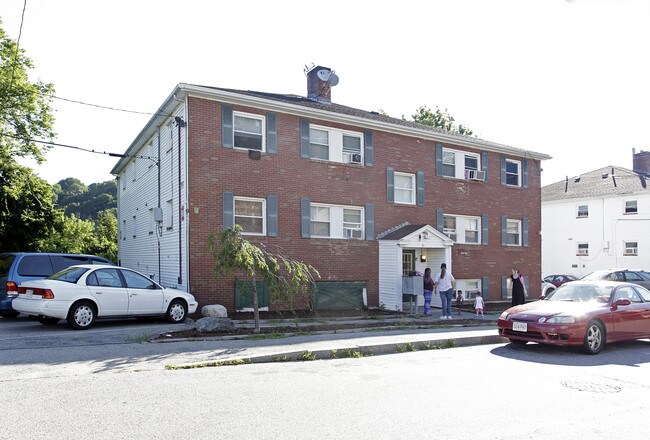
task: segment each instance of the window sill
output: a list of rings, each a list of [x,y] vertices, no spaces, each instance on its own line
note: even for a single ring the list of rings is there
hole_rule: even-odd
[[[631,256],[635,257],[638,256],[638,253],[624,253],[623,256]]]
[[[639,213],[637,212],[624,212],[623,215],[636,215]]]

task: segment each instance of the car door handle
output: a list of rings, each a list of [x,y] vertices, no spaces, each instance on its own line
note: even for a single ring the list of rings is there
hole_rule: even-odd
[[[94,293],[100,295],[104,293],[101,291],[94,291],[96,292]]]
[[[137,293],[131,293],[132,296],[137,296]]]

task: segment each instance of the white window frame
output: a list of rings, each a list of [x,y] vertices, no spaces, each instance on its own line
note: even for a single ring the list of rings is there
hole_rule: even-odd
[[[130,165],[131,171],[131,176],[132,182],[135,182],[137,179],[137,168],[136,159],[134,158],[131,163]]]
[[[589,205],[587,204],[576,205],[576,218],[588,218],[589,216]],[[581,208],[585,208],[583,209],[581,211]],[[583,214],[580,213],[582,212]]]
[[[482,220],[480,216],[459,215],[445,213],[443,216],[443,226],[445,218],[454,218],[455,222],[455,228],[453,229],[443,227],[443,233],[453,240],[456,244],[481,245],[482,240],[481,236],[482,232],[481,221]],[[477,241],[467,241],[467,231],[476,233]],[[471,228],[470,222],[475,222],[477,229],[475,230]]]
[[[576,245],[576,256],[585,257],[585,256],[589,256],[589,243],[587,242],[577,242]]]
[[[443,217],[443,233],[446,235],[455,242],[456,242],[457,238],[457,232],[458,220],[457,216],[452,215],[448,214],[444,214]],[[446,227],[448,219],[453,219],[454,221],[454,228]]]
[[[233,224],[237,224],[237,218],[261,218],[257,216],[253,216],[237,215],[237,202],[251,202],[260,203],[262,208],[261,221],[262,219],[262,233],[254,232],[242,231],[241,234],[243,235],[256,236],[266,236],[267,232],[267,223],[266,198],[259,198],[245,197],[235,196],[233,204]]]
[[[312,129],[328,132],[328,159],[312,157],[313,160],[327,161],[341,163],[349,163],[363,165],[364,163],[364,134],[361,132],[339,129],[320,125],[310,124],[310,134]],[[343,145],[343,136],[358,138],[359,140],[359,152],[353,152],[350,150],[346,150]],[[352,162],[352,154],[360,154],[360,162]],[[310,144],[312,143],[310,135]]]
[[[505,230],[507,236],[514,235],[509,232],[511,226],[516,224],[517,230],[517,243],[510,243],[510,239],[506,238],[506,246],[521,247],[522,245],[522,221],[519,219],[512,219],[508,218],[506,221],[506,232]]]
[[[235,149],[246,150],[246,151],[250,150],[264,152],[266,151],[266,117],[263,115],[249,113],[237,111],[233,111],[233,146]],[[237,131],[235,125],[236,117],[240,117],[244,118],[253,119],[261,121],[261,147],[259,150],[254,148],[242,147],[237,146],[235,142],[235,134]],[[247,132],[239,131],[239,132],[244,133],[249,133],[251,132]],[[258,133],[250,133],[258,136]]]
[[[317,126],[310,125],[310,151],[312,151],[311,148],[312,145],[315,145],[319,147],[326,147],[327,151],[327,158],[313,157],[314,159],[321,160],[329,160],[330,154],[330,134],[329,130],[326,130]],[[317,131],[324,132],[327,137],[327,143],[323,143],[312,140],[312,130]]]
[[[125,169],[121,177],[122,185],[122,190],[126,190],[127,186],[127,169]]]
[[[628,200],[624,201],[624,214],[627,215],[634,215],[638,214],[638,202],[635,198],[634,200]],[[632,204],[633,202],[633,209],[632,206],[627,204]]]
[[[135,238],[137,237],[137,219],[136,215],[133,215],[132,218],[132,237]]]
[[[506,185],[513,187],[522,187],[522,162],[517,160],[506,158],[505,162],[506,170],[505,169],[506,177]],[[509,163],[517,166],[517,174],[516,172],[517,182],[518,183],[514,184],[508,183],[508,176],[512,176],[516,174],[508,173],[508,165]]]
[[[624,248],[624,256],[638,256],[638,240],[634,241],[629,241],[625,240],[623,244]]]
[[[415,174],[399,172],[395,171],[394,174],[394,201],[396,204],[415,205],[416,203],[416,176]],[[411,182],[411,188],[402,187],[398,186],[397,181],[398,181],[397,177],[404,177],[409,178]],[[402,201],[398,200],[398,192],[404,193],[408,193],[410,197],[408,201]]]
[[[153,234],[154,232],[155,225],[154,218],[154,208],[149,208],[149,234]]]
[[[478,153],[474,153],[465,151],[446,148],[443,147],[442,152],[443,169],[441,174],[446,177],[466,180],[466,171],[468,170],[481,171],[481,155]],[[466,158],[470,157],[476,160],[477,166],[476,168],[466,168]],[[445,165],[454,165],[454,175],[452,176],[445,173]],[[445,153],[447,153],[447,158],[451,158],[450,154],[453,154],[453,163],[445,163]]]
[[[128,220],[124,219],[122,221],[122,226],[120,230],[120,236],[122,240],[126,240],[127,232],[127,221]]]
[[[168,199],[165,204],[164,220],[165,222],[166,230],[172,230],[173,228],[173,199]]]
[[[462,290],[464,300],[474,300],[476,297],[476,293],[482,291],[482,279],[458,279],[456,283],[457,290]]]
[[[329,236],[316,235],[311,234],[312,238],[346,239],[355,240],[363,240],[365,236],[365,211],[363,207],[356,206],[340,205],[317,203],[310,203],[310,223],[315,221],[311,214],[312,208],[327,208],[329,211]],[[360,223],[355,223],[353,228],[348,222],[347,227],[344,219],[344,210],[355,210],[360,212]],[[359,231],[358,237],[351,236],[347,236],[346,230],[350,230]],[[312,230],[310,226],[310,232]]]

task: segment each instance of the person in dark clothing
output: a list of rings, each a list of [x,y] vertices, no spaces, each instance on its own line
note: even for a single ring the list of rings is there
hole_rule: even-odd
[[[434,289],[434,281],[431,275],[431,268],[426,268],[424,273],[424,277],[423,281],[424,285],[424,314],[429,317],[430,313],[430,306],[432,298],[432,294]]]
[[[523,276],[520,273],[516,268],[513,268],[510,277],[512,284],[512,306],[520,305],[525,303],[525,289]]]

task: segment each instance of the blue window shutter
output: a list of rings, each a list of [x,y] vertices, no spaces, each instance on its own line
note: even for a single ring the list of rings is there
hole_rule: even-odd
[[[507,299],[508,297],[508,277],[506,276],[502,276],[501,279],[501,299]]]
[[[484,245],[488,245],[489,223],[489,218],[487,214],[483,214],[481,217],[481,230],[482,228],[481,237],[481,244]]]
[[[300,145],[301,157],[306,158],[310,158],[310,125],[309,120],[302,118],[300,120]]]
[[[529,222],[527,217],[522,218],[522,243],[525,248],[529,245]]]
[[[420,206],[424,206],[425,202],[425,190],[424,186],[425,182],[424,177],[424,172],[422,171],[418,171],[416,175],[417,185],[417,205]]]
[[[224,229],[230,227],[234,225],[234,194],[231,192],[223,192],[222,209],[222,225]]]
[[[394,201],[394,169],[391,167],[387,167],[386,170],[386,181],[387,201],[393,203]]]
[[[435,147],[436,149],[436,176],[442,176],[443,174],[443,169],[442,171],[443,165],[443,148],[442,144],[437,143]]]
[[[501,220],[501,242],[502,246],[506,246],[507,244],[507,217],[502,215]]]
[[[222,105],[221,109],[222,115],[222,143],[223,147],[228,148],[233,148],[234,144],[234,132],[233,115],[233,111],[230,106]]]
[[[309,198],[301,198],[301,228],[302,238],[310,238],[310,221],[311,203]]]
[[[269,195],[267,198],[267,236],[272,237],[278,237],[278,209],[277,196],[273,195]]]
[[[266,114],[266,153],[277,153],[277,130],[276,115],[270,112]]]
[[[365,240],[374,240],[375,229],[374,226],[374,204],[365,204]]]
[[[506,185],[506,180],[507,182],[506,175],[506,158],[503,154],[500,157],[500,167],[501,181],[501,185]]]
[[[444,215],[443,210],[440,209],[436,210],[436,229],[441,232],[443,232],[444,224]]]
[[[481,167],[485,174],[485,179],[484,181],[488,182],[488,152],[482,152],[481,155]]]
[[[373,166],[374,160],[374,147],[373,132],[370,130],[366,130],[364,133],[364,160],[366,166]]]
[[[522,162],[522,187],[527,189],[528,185],[528,161],[529,160],[525,159]]]
[[[489,298],[489,277],[485,276],[484,276],[481,283],[482,285],[482,290],[481,290],[483,298],[487,301]]]

